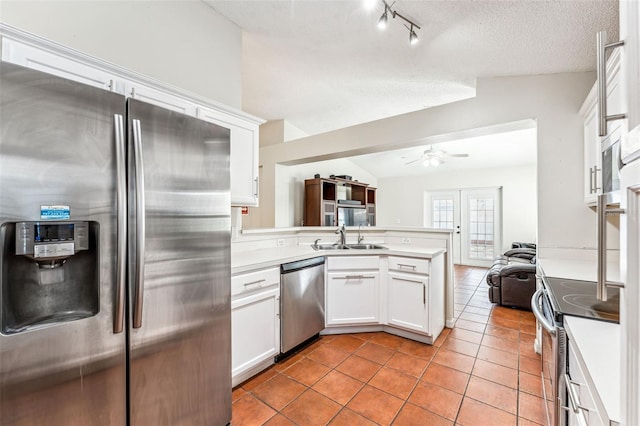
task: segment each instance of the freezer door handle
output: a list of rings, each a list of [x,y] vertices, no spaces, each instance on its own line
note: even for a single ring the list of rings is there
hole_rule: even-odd
[[[116,157],[117,221],[117,253],[115,306],[113,330],[114,334],[122,333],[124,329],[125,307],[126,258],[126,245],[127,241],[126,236],[127,223],[126,170],[125,142],[124,133],[123,116],[119,114],[114,114],[114,126]]]
[[[144,179],[144,171],[142,149],[142,140],[140,120],[132,119],[132,129],[134,146],[135,188],[136,210],[136,255],[135,276],[133,322],[133,328],[140,328],[142,324],[143,296],[144,292],[144,266],[145,244],[145,210]]]

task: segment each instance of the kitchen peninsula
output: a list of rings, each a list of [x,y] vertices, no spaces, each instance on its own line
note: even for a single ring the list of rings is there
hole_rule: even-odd
[[[251,230],[242,231],[232,239],[232,373],[234,385],[247,379],[272,364],[279,353],[280,321],[280,264],[320,257],[326,257],[324,299],[325,327],[321,334],[382,331],[430,344],[434,342],[445,326],[453,327],[453,263],[450,254],[451,234],[449,230],[418,228],[346,227],[344,247],[362,247],[356,248],[336,249],[335,243],[341,238],[333,227],[298,227]]]

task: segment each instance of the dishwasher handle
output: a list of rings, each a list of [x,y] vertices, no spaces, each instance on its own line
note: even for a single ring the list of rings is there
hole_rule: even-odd
[[[325,262],[325,257],[317,257],[294,262],[286,263],[281,265],[281,274],[285,274],[294,272],[316,266],[323,265]]]

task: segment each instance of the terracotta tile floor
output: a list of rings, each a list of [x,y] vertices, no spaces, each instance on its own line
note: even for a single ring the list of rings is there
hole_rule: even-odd
[[[530,312],[495,306],[488,301],[487,287],[483,279],[487,269],[457,266],[455,270],[456,315],[459,319],[454,329],[445,329],[433,346],[427,345],[384,333],[367,333],[324,336],[303,350],[234,389],[233,394],[233,426],[256,425],[451,425],[495,426],[500,425],[534,425],[546,423],[539,372],[541,359],[533,350],[535,320]]]

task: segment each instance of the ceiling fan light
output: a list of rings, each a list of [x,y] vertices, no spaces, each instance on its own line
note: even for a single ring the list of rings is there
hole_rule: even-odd
[[[444,163],[445,162],[441,159],[436,157],[430,157],[425,159],[422,163],[424,167],[436,167]]]

